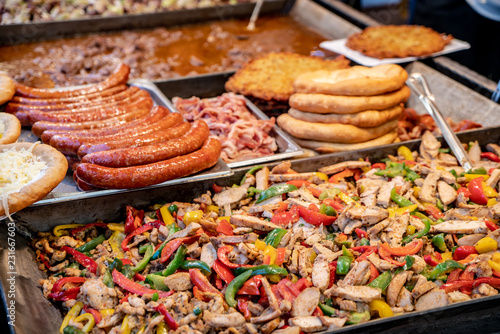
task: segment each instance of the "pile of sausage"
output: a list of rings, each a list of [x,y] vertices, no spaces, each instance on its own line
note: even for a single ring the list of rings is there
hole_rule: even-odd
[[[73,178],[81,190],[140,188],[195,173],[215,165],[221,152],[221,145],[217,140],[208,138],[209,134],[208,126],[201,120],[193,123],[185,122],[180,114],[172,113],[164,107],[158,106],[153,107],[153,101],[148,92],[137,87],[126,85],[130,70],[128,66],[121,64],[110,77],[100,83],[73,90],[57,90],[37,89],[17,84],[16,95],[4,110],[17,116],[24,126],[31,126],[33,133],[65,155],[74,171]]]

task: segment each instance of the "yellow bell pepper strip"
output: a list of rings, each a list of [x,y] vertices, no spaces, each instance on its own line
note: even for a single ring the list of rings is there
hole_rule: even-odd
[[[489,264],[493,271],[500,272],[500,264],[491,260],[488,260],[488,264]]]
[[[131,280],[126,277],[121,273],[115,269],[112,273],[114,283],[121,287],[121,288],[139,296],[150,295],[152,296],[154,293],[158,293],[159,298],[165,298],[173,294],[173,290],[168,292],[151,289],[144,286]]]
[[[160,208],[160,212],[162,219],[166,226],[167,225],[174,224],[175,222],[175,221],[169,209],[169,205],[165,205]]]
[[[322,180],[327,181],[328,181],[329,178],[328,177],[325,173],[319,172],[313,172],[313,177],[310,178],[309,181],[312,181],[314,177],[317,177]]]
[[[498,196],[498,192],[490,186],[489,186],[484,182],[482,183],[484,194],[487,196],[485,197],[493,198]]]
[[[84,333],[88,333],[92,330],[95,325],[95,320],[91,313],[85,313],[81,315],[75,318],[75,319],[72,321],[78,323],[85,322],[87,323],[83,326],[82,330]]]
[[[63,230],[76,228],[79,227],[86,226],[83,224],[62,224],[64,225],[59,225],[53,228],[53,234],[58,237],[61,237],[63,234]]]
[[[156,329],[156,334],[168,334],[168,328],[166,324],[165,325],[165,321],[161,321],[157,326]]]
[[[124,224],[113,223],[109,223],[107,228],[113,231],[124,232],[125,230]]]
[[[394,218],[394,217],[402,215],[408,212],[412,212],[416,210],[418,208],[418,204],[414,204],[409,206],[397,208],[389,208],[387,209],[389,213],[389,218]]]
[[[370,309],[373,311],[377,311],[380,317],[381,318],[385,318],[389,317],[394,316],[394,314],[391,308],[386,302],[381,299],[374,299],[376,300],[372,300],[369,304]]]
[[[114,230],[113,234],[111,236],[108,240],[109,243],[116,258],[124,258],[124,254],[121,248],[121,244],[125,238],[125,234],[121,231],[117,230]]]
[[[99,311],[103,319],[104,318],[108,316],[111,315],[116,311],[113,309],[104,309]]]
[[[494,198],[490,198],[489,200],[488,198],[487,206],[490,207],[491,207],[497,204],[498,203],[496,199]]]
[[[130,315],[127,314],[124,318],[122,322],[122,324],[120,328],[120,333],[123,334],[130,334],[131,332],[131,330],[129,324],[129,319]]]
[[[203,211],[199,210],[193,210],[195,211],[191,211],[184,214],[183,219],[184,224],[188,225],[192,223],[198,223],[203,217]]]
[[[490,252],[495,250],[499,247],[497,241],[490,237],[486,237],[481,239],[475,244],[475,248],[479,254]]]
[[[213,212],[214,213],[218,214],[219,212],[219,207],[215,205],[208,205],[206,209],[206,212],[209,213]]]
[[[266,264],[271,265],[276,263],[277,253],[276,249],[273,246],[269,245],[263,250],[264,259],[263,263]]]
[[[476,178],[482,178],[482,181],[486,181],[488,180],[490,176],[489,175],[475,174],[465,174],[464,176],[466,180],[466,182],[469,182]]]
[[[83,308],[83,303],[81,302],[77,302],[70,310],[64,318],[59,330],[60,333],[63,333],[65,327],[67,327],[70,321],[71,320],[77,317]]]
[[[404,146],[400,146],[397,150],[398,155],[400,155],[405,159],[403,160],[414,161],[414,158],[412,153],[410,149],[407,147],[403,145]]]

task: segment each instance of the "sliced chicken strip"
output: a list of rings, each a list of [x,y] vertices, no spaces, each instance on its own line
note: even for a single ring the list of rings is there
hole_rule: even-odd
[[[352,169],[359,168],[370,167],[371,163],[370,162],[362,161],[346,161],[332,165],[323,167],[318,169],[318,171],[326,174],[329,175],[338,173],[346,169]]]
[[[437,185],[438,193],[442,203],[446,205],[450,204],[455,201],[458,195],[456,190],[451,186],[445,182],[443,181],[439,181]]]
[[[487,233],[489,230],[484,222],[479,220],[477,221],[460,221],[447,221],[439,224],[433,225],[431,227],[430,233],[438,233],[442,232],[449,233],[466,234],[470,234]]]
[[[321,294],[319,289],[315,287],[311,287],[303,290],[297,297],[294,301],[292,307],[290,314],[293,317],[308,316],[312,315],[319,303]]]
[[[387,218],[389,214],[385,209],[376,206],[366,207],[360,206],[356,207],[346,210],[346,216],[351,219],[361,220],[364,225],[372,225],[377,223]]]
[[[415,305],[416,311],[424,311],[429,309],[447,306],[449,303],[447,295],[444,290],[436,289],[431,291],[419,298]]]
[[[361,285],[365,283],[365,278],[366,274],[370,272],[371,265],[369,261],[363,261],[359,262],[356,262],[354,266],[347,274],[344,279],[338,282],[338,286],[345,286],[349,285],[353,286],[357,285]]]
[[[269,167],[263,167],[261,170],[257,171],[256,176],[256,188],[259,189],[264,190],[268,188],[269,186],[269,178],[270,172],[268,168]]]
[[[464,236],[459,239],[458,238],[457,246],[474,246],[476,243],[478,241],[486,236],[486,234],[469,234],[471,235]]]
[[[372,238],[388,226],[393,220],[392,218],[388,218],[390,219],[386,219],[375,225],[367,230],[367,232]]]
[[[327,327],[323,325],[323,324],[319,317],[311,316],[304,316],[300,317],[294,317],[289,319],[288,322],[290,326],[299,326],[301,331],[306,332],[316,332],[324,330]]]
[[[412,273],[409,271],[402,271],[394,276],[389,285],[387,289],[387,293],[386,300],[389,305],[389,306],[394,307],[396,306],[399,295],[401,290],[408,279],[411,275]]]
[[[270,222],[264,220],[257,217],[244,215],[232,215],[230,218],[230,223],[239,226],[252,228],[256,230],[268,232],[276,228],[279,228],[279,226]]]
[[[408,225],[410,216],[408,212],[406,214],[396,217],[392,222],[385,230],[387,233],[387,240],[390,246],[395,247],[400,245],[403,238],[403,236],[406,232]]]
[[[435,288],[437,288],[437,285],[434,283],[430,281],[428,281],[424,283],[419,285],[419,286],[414,288],[411,294],[411,295],[415,300],[419,298],[426,293]]]
[[[441,144],[430,131],[425,131],[423,135],[422,134],[420,149],[420,155],[423,159],[428,160],[433,160],[437,158],[439,153],[439,149],[441,146]]]
[[[375,299],[381,299],[381,293],[380,289],[373,288],[368,286],[347,286],[341,287],[334,285],[331,288],[325,291],[325,296],[330,297],[332,296],[339,297],[355,301],[363,302],[367,303]]]
[[[310,178],[314,177],[314,173],[310,172],[306,173],[301,173],[281,174],[270,174],[269,177],[269,181],[274,182],[285,182],[295,180],[307,180]]]
[[[435,204],[436,202],[436,193],[437,183],[441,176],[441,174],[439,170],[434,170],[430,173],[429,173],[425,179],[419,195],[419,199],[429,203]]]
[[[324,255],[328,263],[335,261],[338,257],[342,255],[342,251],[334,252],[319,243],[317,243],[313,245],[313,250],[318,254]]]
[[[216,328],[221,328],[238,327],[243,326],[246,322],[245,318],[241,313],[237,312],[232,313],[228,314],[213,314],[208,310],[203,311],[203,319],[208,326]]]
[[[311,276],[313,285],[323,292],[327,289],[330,281],[330,273],[329,262],[326,256],[320,253],[316,258],[314,262]]]
[[[407,312],[409,312],[414,310],[414,305],[413,305],[411,293],[410,294],[409,290],[404,287],[403,287],[400,292],[398,298],[396,306],[401,307]]]

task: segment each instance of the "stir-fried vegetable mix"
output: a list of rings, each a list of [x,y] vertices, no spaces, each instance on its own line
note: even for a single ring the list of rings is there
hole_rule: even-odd
[[[497,224],[500,213],[496,188],[500,178],[499,159],[495,153],[478,151],[477,143],[469,143],[469,153],[474,164],[473,170],[464,171],[453,156],[440,150],[440,145],[432,135],[425,134],[418,154],[403,146],[384,162],[348,161],[324,167],[315,172],[297,173],[285,162],[270,170],[266,167],[252,169],[239,184],[229,187],[217,186],[191,203],[181,202],[156,204],[145,211],[127,207],[124,223],[69,224],[56,227],[52,233],[43,233],[33,242],[41,268],[50,276],[40,282],[45,296],[55,302],[62,302],[65,314],[60,333],[293,333],[329,330],[374,319],[445,306],[449,304],[497,294],[500,287],[500,231]],[[494,152],[500,147],[490,144],[489,149]]]

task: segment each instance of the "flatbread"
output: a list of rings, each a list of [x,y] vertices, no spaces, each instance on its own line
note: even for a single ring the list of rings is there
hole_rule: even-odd
[[[426,56],[442,50],[454,38],[450,35],[441,34],[428,27],[412,25],[387,25],[381,26],[368,27],[359,33],[349,36],[346,42],[346,46],[351,49],[358,51],[368,56],[381,59],[386,58],[402,58],[412,56]]]
[[[4,126],[0,128],[4,128],[4,132],[0,131],[0,144],[8,144],[13,143],[17,141],[20,135],[21,131],[21,126],[20,122],[17,117],[11,114],[1,112],[0,115],[0,121]]]
[[[51,191],[63,180],[67,172],[68,164],[65,156],[49,145],[41,144],[36,144],[32,152],[36,156],[41,158],[46,164],[46,168],[41,171],[42,175],[24,186],[17,192],[13,193],[8,196],[8,202],[9,212],[12,213],[27,207],[46,196]],[[23,148],[27,150],[34,144],[24,142],[5,145],[0,145],[0,153],[7,149],[14,149],[19,150]],[[5,215],[5,208],[3,204],[2,197],[0,197],[0,216]]]
[[[297,93],[292,95],[289,100],[290,107],[306,112],[317,113],[326,113],[349,114],[367,110],[382,110],[406,102],[410,96],[411,92],[407,86],[403,86],[402,88],[393,92],[372,96],[351,96]]]
[[[16,90],[16,86],[14,81],[4,72],[0,70],[0,105],[1,105],[11,100],[14,95]]]
[[[237,93],[258,98],[264,100],[287,101],[294,92],[293,87],[293,82],[298,75],[305,73],[320,70],[327,70],[332,71],[349,67],[350,61],[342,56],[332,60],[326,60],[318,57],[301,55],[287,52],[271,53],[264,55],[249,62],[236,72],[225,84],[225,90]]]
[[[365,142],[353,144],[332,143],[294,138],[297,144],[304,148],[314,150],[320,153],[331,153],[349,151],[358,150],[393,143],[397,138],[397,130],[394,130],[380,137]]]
[[[296,119],[308,122],[331,124],[348,124],[364,128],[375,127],[387,122],[398,117],[404,110],[403,105],[399,105],[383,110],[368,110],[353,114],[319,114],[300,111],[292,108],[288,111],[289,115]]]
[[[356,143],[365,142],[381,136],[391,131],[397,127],[397,119],[388,122],[376,127],[366,128],[357,127],[353,125],[337,124],[328,124],[307,122],[300,120],[294,118],[288,114],[282,114],[277,119],[278,125],[293,136],[298,138],[336,143]]]
[[[346,69],[331,71],[324,70],[302,74],[295,79],[294,84],[295,93],[305,93],[354,96],[369,96],[383,94],[401,89],[408,77],[408,73],[400,66],[395,64],[385,64],[370,68],[361,66],[356,66]]]

